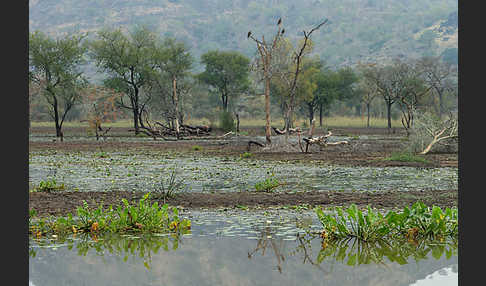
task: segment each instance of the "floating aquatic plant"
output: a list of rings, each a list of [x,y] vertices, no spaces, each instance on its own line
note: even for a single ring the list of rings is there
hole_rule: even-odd
[[[177,207],[170,207],[166,204],[159,206],[157,202],[150,204],[149,197],[150,193],[146,193],[136,206],[130,205],[126,199],[122,199],[123,204],[114,209],[111,205],[105,209],[101,205],[95,209],[90,209],[86,202],[77,208],[77,215],[76,220],[70,212],[66,217],[60,217],[56,219],[50,219],[41,218],[35,219],[36,215],[35,210],[29,211],[29,234],[37,237],[41,237],[49,234],[54,235],[63,235],[81,233],[157,233],[171,232],[174,233],[185,233],[189,231],[191,227],[191,222],[187,219],[180,219]]]
[[[324,228],[322,236],[338,239],[350,237],[355,237],[364,241],[372,241],[385,238],[404,237],[410,240],[421,238],[443,239],[447,236],[456,236],[458,231],[457,208],[446,208],[444,212],[440,207],[434,206],[431,208],[426,206],[421,202],[416,202],[411,208],[405,207],[403,211],[399,213],[392,211],[383,214],[368,207],[366,213],[360,211],[354,203],[345,210],[341,207],[335,207],[333,213],[326,213],[320,208],[315,209],[318,218]]]

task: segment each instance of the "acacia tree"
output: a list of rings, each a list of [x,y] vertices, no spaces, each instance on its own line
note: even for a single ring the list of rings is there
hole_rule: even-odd
[[[400,100],[407,88],[405,81],[408,80],[407,76],[408,68],[404,63],[397,59],[395,59],[391,65],[382,66],[378,66],[374,64],[369,64],[367,69],[364,70],[363,75],[367,81],[373,84],[384,100],[387,108],[387,125],[388,129],[391,129],[391,108],[393,104]]]
[[[29,34],[29,82],[38,89],[45,99],[49,107],[49,114],[55,122],[56,133],[56,137],[63,139],[62,126],[67,114],[79,102],[80,94],[86,83],[86,82],[78,68],[85,62],[83,56],[86,50],[82,42],[85,36],[83,35],[75,35],[57,39],[50,38],[41,32],[37,31]]]
[[[296,89],[295,105],[303,104],[309,116],[309,121],[311,125],[319,100],[319,96],[317,92],[319,78],[321,71],[322,63],[317,56],[316,58],[305,60],[302,67],[301,74],[302,75],[299,79]],[[282,107],[285,119],[288,114],[288,106],[289,102],[286,97],[288,96],[287,92],[286,85],[281,83],[278,78],[273,81],[274,85],[281,86],[276,93],[279,93]],[[291,120],[289,124],[293,124]]]
[[[452,83],[451,77],[455,74],[456,70],[452,64],[441,61],[439,57],[423,57],[417,61],[416,66],[420,71],[423,78],[427,85],[429,85],[437,96],[439,104],[435,105],[436,109],[436,113],[440,116],[445,112],[444,101],[445,92],[454,90],[454,86]]]
[[[128,104],[124,101],[124,97],[120,97],[117,103],[120,107],[131,110],[133,114],[133,125],[135,134],[139,134],[139,125],[143,127],[142,113],[149,99],[148,97],[142,97],[141,92],[143,87],[147,85],[150,73],[153,68],[153,59],[156,36],[146,28],[142,27],[134,30],[127,35],[123,34],[120,30],[103,30],[98,33],[98,39],[92,41],[90,46],[91,56],[100,70],[107,73],[109,77],[105,82],[106,86],[114,89],[125,94],[128,98],[129,102]]]
[[[370,126],[370,107],[372,102],[376,97],[378,93],[377,88],[369,78],[362,75],[366,70],[369,66],[362,64],[358,64],[358,71],[361,75],[359,79],[356,90],[361,97],[361,101],[365,104],[367,113],[367,128],[371,127]]]
[[[423,99],[429,92],[432,87],[430,86],[426,86],[425,82],[420,78],[420,72],[411,66],[408,67],[408,72],[403,75],[407,77],[403,81],[405,87],[404,91],[400,96],[400,101],[399,101],[402,113],[402,124],[407,132],[407,136],[410,135],[410,131],[409,131],[413,124],[415,111],[417,110],[418,106],[422,103]]]
[[[205,71],[198,75],[197,78],[202,82],[208,85],[214,89],[220,94],[223,111],[228,113],[228,103],[230,97],[236,98],[240,94],[248,90],[249,88],[249,70],[250,60],[239,52],[231,51],[209,51],[201,56],[201,61],[205,66]]]
[[[355,95],[356,93],[353,87],[355,82],[357,81],[357,77],[352,69],[347,67],[334,71],[327,68],[322,68],[316,75],[316,81],[317,87],[313,95],[313,107],[314,111],[319,107],[319,118],[320,126],[322,126],[323,113],[329,108],[334,101],[348,99]],[[311,120],[313,119],[313,113]]]
[[[180,106],[178,91],[178,86],[177,82],[189,74],[193,62],[193,58],[189,51],[188,47],[182,42],[177,41],[172,38],[167,38],[159,45],[158,45],[154,56],[155,66],[157,72],[156,77],[167,78],[172,82],[172,91],[173,119],[173,125],[175,129],[177,137],[179,137],[181,121]]]

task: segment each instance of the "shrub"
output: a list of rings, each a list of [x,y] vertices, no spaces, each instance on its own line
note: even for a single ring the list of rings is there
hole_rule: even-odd
[[[156,197],[162,199],[166,199],[175,197],[177,193],[181,192],[182,191],[186,188],[186,186],[183,179],[178,179],[177,176],[177,167],[176,167],[174,168],[173,168],[168,179],[164,181],[163,179],[160,183],[160,188],[156,189],[156,193],[157,193]]]
[[[272,191],[281,185],[282,185],[274,176],[273,172],[271,175],[272,176],[267,177],[264,181],[258,182],[255,185],[255,190],[260,192],[262,191],[266,192],[270,192]]]
[[[236,129],[236,127],[233,116],[231,112],[223,111],[219,114],[219,127],[225,132],[227,132],[232,131]]]
[[[249,152],[245,152],[242,154],[240,154],[240,158],[250,158],[253,154]]]
[[[49,179],[51,180],[41,181],[38,186],[34,188],[31,192],[46,192],[55,191],[64,190],[65,188],[64,184],[60,184],[58,185],[55,179]]]
[[[190,148],[194,151],[201,151],[202,150],[202,146],[198,145],[194,145]]]

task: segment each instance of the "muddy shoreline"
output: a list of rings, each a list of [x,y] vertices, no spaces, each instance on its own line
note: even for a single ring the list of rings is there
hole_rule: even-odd
[[[400,209],[406,206],[410,206],[418,200],[430,206],[434,205],[442,207],[457,207],[458,190],[424,190],[422,191],[396,191],[362,192],[320,191],[289,193],[272,193],[244,191],[240,192],[210,193],[181,193],[168,200],[156,199],[151,199],[151,203],[156,201],[160,204],[168,203],[169,205],[193,209],[219,209],[244,208],[293,207],[298,206],[310,208],[317,206],[325,207],[357,205],[361,207],[369,206],[379,209]],[[61,216],[69,213],[76,214],[76,209],[86,201],[91,208],[97,208],[100,204],[105,208],[111,205],[115,207],[121,204],[122,199],[126,199],[132,204],[136,204],[145,193],[143,192],[113,191],[109,192],[37,192],[29,194],[29,209],[35,209],[39,216]]]

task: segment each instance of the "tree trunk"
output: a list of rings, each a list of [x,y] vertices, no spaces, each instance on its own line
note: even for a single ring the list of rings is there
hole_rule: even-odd
[[[134,105],[133,110],[133,119],[135,135],[138,135],[139,133],[139,117],[138,113],[137,108],[136,109]]]
[[[266,124],[265,128],[266,140],[267,144],[271,144],[271,139],[270,118],[270,79],[267,73],[269,72],[265,71],[265,112]]]
[[[312,126],[314,117],[314,109],[313,105],[308,103],[309,119],[309,126]]]
[[[443,101],[443,97],[442,92],[438,92],[439,98],[439,118],[442,118],[442,116],[444,112]]]
[[[239,114],[235,112],[235,116],[237,121],[236,132],[239,133],[240,131],[240,121]]]
[[[287,145],[290,132],[291,124],[291,109],[289,105],[286,112],[285,121],[285,125],[284,130],[285,134],[285,142]]]
[[[323,105],[321,102],[319,109],[319,124],[321,128],[323,124],[323,122],[322,124],[323,114]]]
[[[139,123],[140,119],[138,101],[138,95],[139,91],[136,85],[133,85],[134,90],[134,94],[132,98],[131,96],[131,100],[133,115],[133,119],[135,135],[138,135],[139,133]]]
[[[371,127],[370,126],[370,104],[369,102],[366,104],[367,108],[367,128]]]
[[[59,115],[57,98],[54,95],[53,97],[54,101],[54,105],[53,105],[55,121],[56,133],[56,137],[59,137],[61,142],[62,141],[63,141],[62,122],[63,121],[59,122]]]
[[[388,125],[388,129],[391,129],[391,108],[392,104],[388,102],[387,103],[387,117]]]
[[[179,122],[179,118],[178,113],[179,107],[177,95],[177,89],[176,91],[177,85],[177,78],[175,77],[173,77],[173,98],[175,109],[175,123],[176,137],[179,138],[180,127]]]
[[[228,110],[228,96],[226,94],[222,94],[222,101],[223,105],[223,109],[226,113]]]

